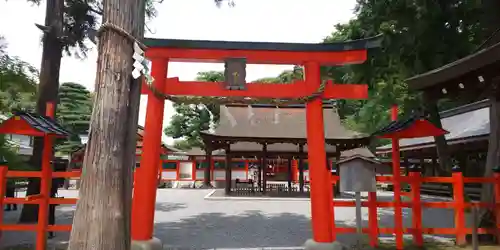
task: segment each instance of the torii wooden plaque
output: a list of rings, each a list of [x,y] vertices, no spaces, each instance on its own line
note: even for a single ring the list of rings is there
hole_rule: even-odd
[[[229,58],[225,60],[225,70],[224,72],[226,88],[228,90],[246,90],[246,58]]]

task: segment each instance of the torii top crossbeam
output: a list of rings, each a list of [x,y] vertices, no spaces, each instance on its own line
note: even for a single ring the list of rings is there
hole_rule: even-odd
[[[200,40],[155,39],[151,38],[146,38],[145,45],[149,47],[146,53],[146,57],[163,57],[168,58],[172,62],[222,62],[227,58],[246,58],[247,63],[254,64],[290,64],[301,65],[306,61],[315,61],[323,65],[340,65],[352,63],[361,63],[365,61],[367,57],[367,49],[380,47],[381,40],[381,36],[376,36],[371,38],[343,42],[314,44],[306,43],[288,43],[254,42],[216,41]]]
[[[370,38],[343,42],[314,44],[292,43],[248,42],[206,41],[163,39],[146,39],[145,44],[148,48],[145,56],[153,60],[161,58],[166,59],[170,62],[226,62],[226,77],[236,74],[236,87],[227,77],[225,83],[211,83],[195,81],[181,81],[177,78],[167,78],[161,90],[162,94],[169,96],[210,96],[225,97],[244,96],[250,98],[297,98],[310,95],[317,91],[317,86],[313,86],[302,81],[296,81],[290,84],[273,84],[269,83],[261,84],[256,83],[246,84],[246,63],[255,64],[287,64],[302,65],[306,62],[314,62],[320,65],[334,65],[357,64],[364,62],[367,58],[367,49],[379,47],[381,42],[381,35]],[[326,99],[364,99],[368,97],[368,89],[366,85],[354,84],[327,84],[319,97]],[[235,67],[229,66],[228,60],[240,60]],[[148,87],[143,87],[142,94],[148,94]],[[228,85],[233,87],[228,90]],[[226,88],[220,87],[226,84]]]

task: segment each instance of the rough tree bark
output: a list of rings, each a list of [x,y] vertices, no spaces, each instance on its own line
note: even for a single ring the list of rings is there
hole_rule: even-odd
[[[500,106],[500,100],[495,97],[496,96],[491,96],[490,99],[491,106],[490,107],[490,132],[488,144],[488,150],[487,157],[484,174],[485,177],[491,177],[493,174],[493,168],[497,166],[500,162]],[[489,184],[483,184],[481,195],[481,201],[490,203],[494,201],[493,189],[493,185]],[[491,215],[487,209],[483,209],[481,212],[481,216],[480,225],[485,226],[490,223],[492,218]]]
[[[129,99],[127,131],[125,142],[125,151],[124,162],[129,164],[129,168],[124,170],[132,177],[123,179],[124,183],[123,185],[128,188],[123,190],[123,198],[125,202],[124,207],[124,213],[126,214],[125,229],[126,230],[125,234],[130,238],[131,232],[131,218],[133,185],[134,181],[133,182],[134,171],[136,164],[137,131],[138,129],[138,119],[140,104],[142,82],[141,78],[135,80],[131,77],[130,86]],[[134,1],[136,6],[135,5],[136,12],[131,12],[136,14],[136,19],[138,23],[134,26],[131,34],[140,41],[142,41],[144,36],[145,16],[145,0]],[[130,243],[127,239],[125,249],[130,249]]]
[[[63,32],[63,22],[64,0],[47,0],[46,9],[45,26],[36,25],[44,32],[42,59],[40,73],[40,82],[38,88],[38,96],[36,110],[37,114],[45,115],[46,105],[47,102],[53,102],[56,108],[58,98],[59,80],[59,74],[62,55],[62,46],[60,38]],[[34,141],[33,154],[30,160],[30,164],[36,169],[40,170],[43,150],[43,138],[39,137],[35,137]],[[23,206],[19,221],[22,223],[36,222],[38,218],[38,205],[29,205],[27,204]],[[28,195],[38,194],[40,191],[40,178],[31,178],[28,183],[27,192]]]
[[[448,147],[447,142],[444,135],[434,137],[435,142],[438,156],[439,160],[439,164],[438,171],[439,176],[447,176],[451,174],[450,156],[448,152]],[[430,118],[429,120],[437,127],[442,128],[441,120],[439,112],[435,98],[432,97],[430,93],[424,92],[423,96],[425,108],[429,114]]]
[[[133,133],[129,130],[137,126],[137,119],[132,119],[129,115],[137,117],[138,103],[137,97],[140,92],[140,86],[131,86],[131,83],[136,84],[131,78],[133,49],[132,42],[113,30],[108,29],[102,33],[98,44],[99,52],[96,80],[96,93],[90,127],[89,137],[83,167],[82,184],[68,250],[87,250],[130,249],[130,212],[131,202],[133,155],[135,158],[136,129]],[[109,23],[120,27],[127,32],[138,36],[143,34],[144,26],[143,8],[145,0],[105,0],[103,4],[103,23]]]
[[[492,87],[491,93],[496,93],[489,97],[491,105],[490,108],[490,131],[488,148],[487,159],[484,175],[486,177],[491,177],[493,174],[493,169],[500,164],[500,99],[498,94],[500,85],[500,75],[487,84]],[[497,0],[483,0],[482,2],[484,11],[483,20],[482,19],[484,30],[483,36],[485,39],[484,48],[500,42],[500,24],[500,2]],[[481,215],[479,222],[479,227],[486,227],[494,225],[494,217],[489,209],[483,209],[480,211]],[[481,201],[490,203],[494,202],[493,185],[489,184],[482,184]]]

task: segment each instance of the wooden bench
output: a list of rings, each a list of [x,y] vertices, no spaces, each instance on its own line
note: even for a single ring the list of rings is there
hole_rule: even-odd
[[[431,195],[450,197],[454,196],[453,195],[453,190],[452,186],[446,184],[434,183],[425,183],[421,185],[421,193]],[[468,185],[466,184],[465,188],[464,186],[464,191],[467,196],[472,200],[480,200],[481,192],[481,186],[475,185]]]
[[[272,184],[267,184],[267,190],[270,191],[284,192],[288,192],[288,185],[286,184],[280,184],[270,183]]]
[[[235,182],[235,188],[237,192],[250,192],[254,193],[255,191],[254,182],[252,179],[244,180],[236,179]]]
[[[438,183],[423,183],[421,186],[420,192],[423,194],[439,196],[446,197],[453,197],[453,189],[451,184]],[[481,186],[473,184],[465,184],[464,191],[468,196],[472,200],[480,200],[481,192]],[[392,183],[381,183],[377,186],[383,190],[393,191],[393,187]]]

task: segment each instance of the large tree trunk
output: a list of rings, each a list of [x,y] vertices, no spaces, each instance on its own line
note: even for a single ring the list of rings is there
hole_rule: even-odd
[[[128,115],[129,119],[126,130],[127,131],[124,148],[125,153],[124,160],[124,176],[130,176],[122,179],[124,188],[122,191],[124,216],[125,215],[124,219],[125,229],[124,235],[129,238],[131,234],[131,226],[132,192],[134,180],[133,180],[136,163],[136,159],[137,135],[138,118],[140,102],[141,82],[139,81],[132,81],[130,86],[129,105]],[[125,243],[127,244],[125,249],[130,249],[130,242],[128,239]],[[136,1],[140,3],[144,1]],[[144,14],[144,11],[140,12]],[[139,37],[143,37],[143,33],[142,35]]]
[[[53,102],[56,107],[58,98],[59,78],[60,65],[62,56],[62,46],[60,38],[63,31],[63,22],[64,0],[47,0],[46,11],[45,25],[47,29],[44,33],[42,59],[40,73],[40,83],[38,89],[38,96],[36,110],[37,114],[45,115],[46,102]],[[43,147],[43,138],[35,136],[33,150],[33,154],[30,160],[30,164],[37,170],[41,170],[41,166]],[[36,222],[38,218],[38,205],[30,205],[26,204],[23,207],[19,221],[22,223],[27,223]],[[27,191],[27,195],[39,194],[40,190],[40,178],[30,178],[28,184]]]
[[[491,177],[493,174],[493,169],[500,164],[500,106],[498,94],[490,95],[490,131],[488,148],[487,159],[484,175],[486,177]],[[486,39],[483,48],[493,45],[500,42],[500,32],[498,32],[500,19],[500,1],[496,0],[483,0],[482,2],[484,13],[482,22],[483,22],[484,31],[483,36]],[[495,219],[490,209],[481,209],[481,218],[479,221],[479,227],[487,227],[495,225]],[[494,194],[493,185],[489,184],[482,184],[481,201],[490,203],[494,203]],[[500,81],[497,76],[493,81],[488,83],[492,88],[492,93],[498,93]]]
[[[131,78],[130,81],[129,104],[128,111],[127,136],[125,140],[125,151],[124,162],[129,163],[129,168],[124,170],[130,172],[125,174],[131,175],[131,178],[123,178],[125,188],[123,191],[123,198],[125,202],[124,207],[124,214],[126,214],[125,221],[125,233],[130,239],[131,231],[131,219],[133,184],[134,171],[136,166],[136,157],[138,122],[138,118],[140,105],[142,78],[136,79]],[[131,13],[136,15],[137,24],[133,26],[132,35],[142,42],[144,36],[145,16],[145,0],[140,0],[138,1],[131,1],[135,3],[133,10],[138,10],[134,13]],[[130,249],[130,241],[127,240],[125,249]]]
[[[488,144],[488,148],[487,159],[484,174],[485,177],[491,177],[493,174],[493,170],[500,162],[500,119],[500,102],[497,98],[492,96],[490,99],[491,104],[490,109],[490,132]],[[483,184],[481,194],[481,202],[494,203],[494,193],[493,185],[489,184]],[[491,222],[492,217],[488,209],[482,209],[481,214],[480,226],[488,226]]]
[[[108,30],[103,32],[100,38],[96,82],[96,93],[90,127],[89,140],[87,145],[83,167],[82,184],[68,250],[87,250],[130,249],[130,216],[133,160],[136,136],[130,131],[137,124],[137,96],[141,87],[130,86],[130,82],[139,83],[131,79],[133,49],[132,42],[113,30]],[[144,1],[122,0],[108,0],[103,2],[104,11],[103,16],[103,23],[111,23],[134,35],[142,35],[144,23],[143,11]],[[127,121],[132,119],[130,114],[135,115],[135,122]],[[89,223],[89,221],[97,221],[100,223]]]
[[[447,176],[451,174],[450,154],[449,155],[447,142],[444,135],[434,137],[436,147],[439,160],[439,164],[438,173],[441,176]],[[429,119],[436,127],[442,128],[441,117],[440,119],[439,111],[434,97],[433,99],[430,93],[424,92],[423,96],[426,111],[429,113],[430,119]]]

